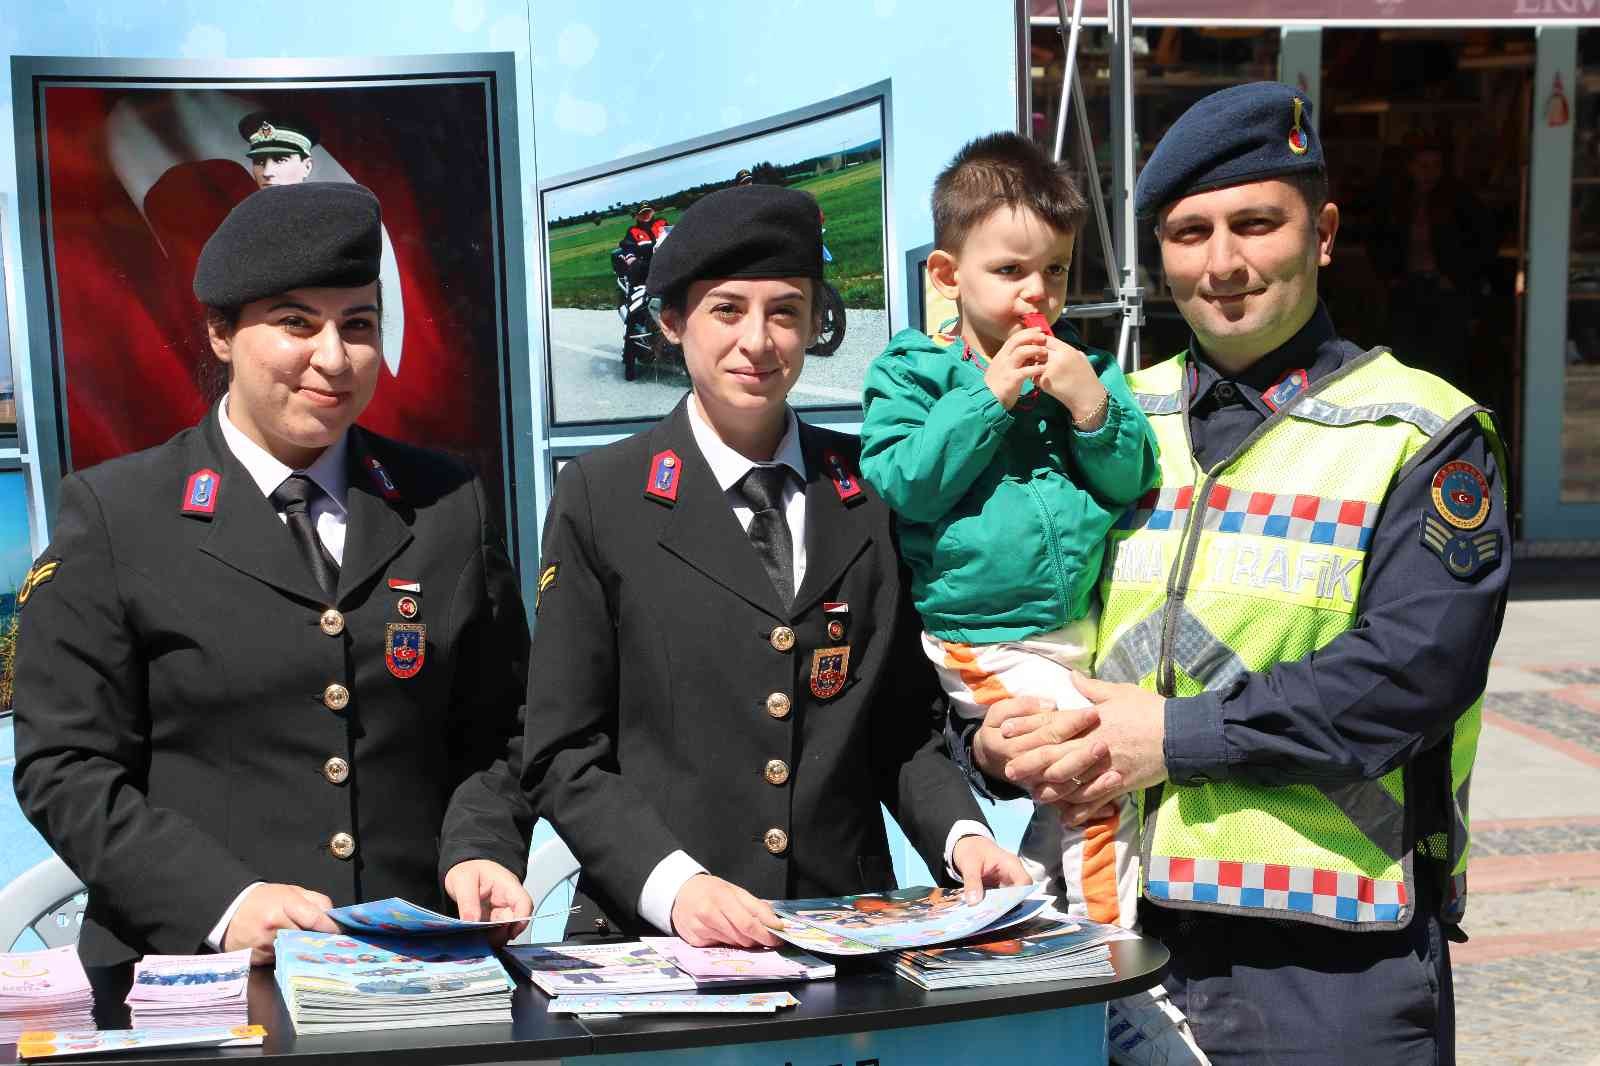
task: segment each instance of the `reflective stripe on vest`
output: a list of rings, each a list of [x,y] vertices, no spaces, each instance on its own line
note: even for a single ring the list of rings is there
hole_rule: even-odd
[[[1350,627],[1357,617],[1361,580],[1378,513],[1390,488],[1442,432],[1480,409],[1447,384],[1376,350],[1314,383],[1253,432],[1232,456],[1201,477],[1188,442],[1184,356],[1130,376],[1130,385],[1161,443],[1162,487],[1133,506],[1112,531],[1103,578],[1098,674],[1180,696],[1227,687],[1241,676],[1304,657]],[[1439,797],[1454,816],[1426,843],[1409,839],[1405,766],[1376,781],[1265,786],[1234,780],[1153,789],[1142,832],[1146,896],[1167,906],[1290,918],[1342,928],[1395,928],[1410,921],[1413,845],[1443,863],[1452,881],[1446,915],[1464,905],[1468,785],[1481,717],[1476,703],[1459,720],[1452,739],[1449,797]],[[1498,439],[1486,417],[1483,430],[1498,454]]]

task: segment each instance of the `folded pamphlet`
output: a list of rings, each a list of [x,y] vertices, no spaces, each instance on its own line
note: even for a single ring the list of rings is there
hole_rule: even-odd
[[[696,982],[648,944],[636,941],[615,943],[543,945],[508,945],[502,950],[531,982],[548,996],[656,993],[695,990]]]
[[[240,1025],[228,1027],[138,1028],[123,1030],[32,1030],[21,1033],[17,1046],[18,1060],[121,1053],[151,1048],[260,1046],[267,1031],[260,1025]]]
[[[965,903],[961,889],[918,887],[849,896],[776,901],[770,903],[782,923],[775,934],[799,948],[828,955],[862,955],[948,943],[1020,924],[1049,910],[1054,898],[1043,893],[1041,884],[990,888],[978,903]]]
[[[341,928],[349,931],[385,935],[435,935],[486,930],[528,921],[524,918],[483,921],[470,921],[441,914],[398,897],[330,909],[326,913]]]
[[[779,1009],[796,1006],[800,1001],[787,991],[772,992],[633,995],[564,996],[550,1000],[548,1011],[553,1014],[625,1014],[748,1013],[774,1013]]]

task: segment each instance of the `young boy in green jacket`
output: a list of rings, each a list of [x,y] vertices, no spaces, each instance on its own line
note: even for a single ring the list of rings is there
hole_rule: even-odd
[[[959,317],[932,336],[911,329],[898,333],[867,371],[862,432],[862,474],[898,514],[902,555],[911,571],[915,602],[924,623],[924,645],[958,714],[981,720],[987,706],[1010,695],[1040,695],[1065,708],[1088,706],[1070,676],[1092,666],[1098,605],[1095,590],[1109,528],[1158,478],[1155,438],[1110,354],[1087,348],[1065,323],[1050,331],[1064,307],[1074,240],[1088,207],[1072,175],[1024,138],[1002,132],[964,146],[934,184],[935,249],[926,264],[931,283],[957,306]],[[1138,893],[1136,813],[1125,799],[1119,814],[1081,828],[1064,826],[1063,870],[1072,914],[1133,927]],[[1204,1062],[1171,1003],[1143,994],[1113,1004],[1113,1060]]]

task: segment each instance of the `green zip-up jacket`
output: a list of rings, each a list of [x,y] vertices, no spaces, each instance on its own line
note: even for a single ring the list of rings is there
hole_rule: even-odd
[[[1018,640],[1059,628],[1089,613],[1108,531],[1122,511],[1158,482],[1156,440],[1111,354],[1087,347],[1068,326],[1057,326],[1057,335],[1087,355],[1110,395],[1106,421],[1095,432],[1078,432],[1061,403],[1027,383],[1020,401],[1008,412],[984,383],[983,361],[958,340],[904,329],[868,369],[864,394],[861,472],[898,515],[901,553],[913,576],[913,597],[926,631],[946,641],[982,644]]]

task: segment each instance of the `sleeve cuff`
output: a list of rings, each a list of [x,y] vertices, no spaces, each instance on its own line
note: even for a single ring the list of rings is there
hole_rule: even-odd
[[[264,882],[256,881],[247,886],[237,895],[207,936],[205,942],[210,949],[218,952],[222,951],[227,930],[233,918],[249,893]]]
[[[959,882],[960,876],[953,864],[953,852],[956,845],[960,840],[968,836],[981,836],[993,841],[993,834],[985,824],[974,820],[964,819],[954,823],[947,836],[944,851],[946,871],[950,878]]]
[[[674,935],[671,915],[676,898],[683,886],[690,878],[708,871],[681,849],[671,853],[659,862],[646,880],[640,894],[638,909],[640,916],[667,936]]]
[[[1080,430],[1071,420],[1070,412],[1067,419],[1071,425],[1075,444],[1080,445],[1108,447],[1117,441],[1123,417],[1122,403],[1114,393],[1107,389],[1107,405],[1104,419],[1101,425],[1090,431]]]
[[[1170,698],[1165,700],[1163,752],[1169,779],[1180,785],[1200,785],[1229,777],[1231,765],[1224,737],[1220,693],[1205,692],[1192,697]]]
[[[962,720],[956,717],[955,723],[946,727],[948,749],[952,761],[966,778],[973,791],[982,798],[993,801],[1011,800],[1025,797],[1029,793],[1007,781],[989,779],[977,765],[972,756],[972,746],[977,729],[981,728],[981,719]]]

